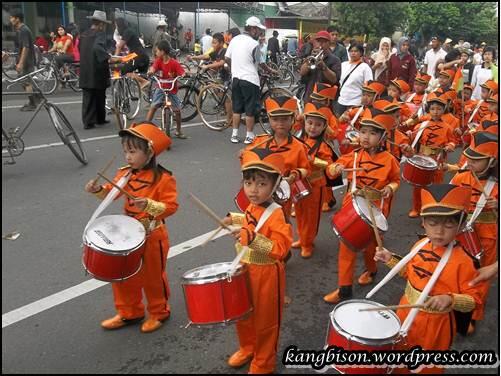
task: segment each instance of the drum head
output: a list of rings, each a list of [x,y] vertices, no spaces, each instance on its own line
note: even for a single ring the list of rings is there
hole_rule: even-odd
[[[363,197],[357,195],[354,199],[354,207],[357,212],[366,222],[370,224],[371,222],[370,218],[371,218],[368,206],[367,205],[368,201]],[[376,222],[376,224],[379,230],[385,232],[388,230],[388,224],[386,219],[384,215],[380,209],[372,204],[372,209]]]
[[[331,319],[334,327],[340,329],[349,335],[364,339],[373,340],[387,340],[393,338],[399,333],[401,326],[398,316],[392,311],[371,311],[359,312],[359,309],[379,307],[384,305],[366,300],[352,300],[339,304],[331,313]]]
[[[110,252],[114,252],[119,253],[135,249],[144,243],[146,232],[143,225],[137,220],[131,217],[123,215],[108,215],[96,219],[88,228],[84,236],[85,241],[89,246]]]
[[[190,270],[183,275],[183,279],[189,282],[193,282],[194,283],[204,281],[202,282],[207,282],[207,280],[215,280],[222,279],[226,278],[231,264],[231,262],[225,262],[223,263],[219,263],[202,266],[194,269]],[[236,273],[237,275],[242,268],[242,265],[238,263],[235,275]]]
[[[291,190],[290,186],[288,182],[284,180],[281,180],[277,189],[276,192],[277,197],[282,201],[286,201],[290,198],[291,194]]]
[[[432,170],[434,170],[438,168],[438,163],[432,158],[428,156],[420,155],[415,155],[409,159],[408,158],[408,162],[414,165],[423,169]]]

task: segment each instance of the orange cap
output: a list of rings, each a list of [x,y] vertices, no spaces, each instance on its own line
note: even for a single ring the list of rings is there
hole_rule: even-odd
[[[446,69],[448,70],[443,70],[439,72],[439,75],[445,76],[452,80],[454,77],[456,73],[455,71],[451,69]]]
[[[489,80],[480,85],[483,88],[488,89],[491,94],[496,93],[498,93],[498,85],[495,81],[491,80]]]
[[[396,79],[389,82],[392,84],[397,87],[402,95],[407,93],[410,91],[410,87],[408,83],[407,82],[403,80]]]
[[[170,147],[171,143],[171,139],[163,131],[158,128],[155,124],[147,122],[132,124],[130,128],[119,131],[119,136],[123,136],[126,134],[130,134],[137,137],[147,141],[149,145],[155,156],[157,156]]]
[[[428,85],[432,77],[430,75],[418,73],[415,79],[415,81],[416,81],[422,84],[427,85]]]
[[[373,108],[368,111],[364,111],[363,117],[359,125],[365,125],[372,126],[381,130],[391,131],[396,125],[396,121],[394,117],[390,114],[386,112]]]
[[[338,86],[332,85],[325,83],[315,83],[313,92],[310,96],[310,98],[320,100],[328,99],[333,100],[336,98],[337,93],[338,89]]]
[[[449,98],[446,93],[441,93],[437,91],[429,94],[427,98],[427,103],[431,104],[432,103],[434,102],[443,104],[445,106],[447,105]]]
[[[464,91],[464,89],[468,89],[472,91],[474,90],[474,87],[472,85],[468,84],[464,84],[463,89]]]
[[[471,187],[462,186],[458,186],[450,184],[435,184],[421,189],[421,194],[422,206],[420,216],[442,216],[453,215],[467,211],[470,204]]]
[[[495,95],[491,95],[486,101],[486,102],[491,103],[498,103],[498,94],[493,94]]]
[[[294,115],[297,110],[297,101],[295,98],[287,96],[278,96],[274,98],[268,97],[265,101],[265,106],[268,116],[275,116]]]
[[[304,116],[318,117],[323,119],[326,120],[326,124],[331,114],[331,110],[327,107],[318,107],[313,103],[310,102],[305,105],[304,112]]]
[[[241,171],[245,171],[251,169],[258,169],[270,173],[276,173],[282,175],[286,171],[285,163],[283,157],[279,153],[275,153],[269,149],[259,148],[255,148],[250,150],[246,150],[242,153],[241,164]]]
[[[369,92],[374,93],[378,96],[379,96],[384,92],[386,88],[382,83],[375,81],[367,81],[362,87],[362,91],[365,91]]]
[[[471,159],[498,158],[498,152],[499,141],[498,136],[492,133],[488,132],[477,132],[473,134],[472,140],[469,147],[464,150],[463,153],[465,156]]]

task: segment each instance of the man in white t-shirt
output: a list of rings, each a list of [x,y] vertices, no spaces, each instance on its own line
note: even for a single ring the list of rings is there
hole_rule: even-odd
[[[212,32],[210,28],[207,28],[206,31],[206,35],[202,37],[200,41],[202,45],[202,54],[205,55],[208,50],[212,47],[212,35],[211,37]]]
[[[444,59],[447,53],[441,47],[438,37],[432,37],[431,42],[432,48],[426,52],[424,62],[424,68],[427,74],[435,78],[435,71],[438,59]]]
[[[245,32],[233,38],[227,49],[225,56],[227,63],[231,66],[232,81],[233,129],[231,139],[231,143],[239,143],[238,132],[241,116],[245,111],[247,132],[244,143],[248,144],[252,143],[255,137],[253,130],[255,122],[255,116],[258,109],[260,94],[260,81],[258,73],[258,66],[262,66],[266,70],[266,64],[260,64],[261,59],[258,38],[262,31],[266,29],[261,23],[258,17],[253,16],[246,20]]]

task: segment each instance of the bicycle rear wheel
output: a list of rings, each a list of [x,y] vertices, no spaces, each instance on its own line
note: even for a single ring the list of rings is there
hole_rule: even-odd
[[[82,147],[81,142],[77,134],[74,130],[70,123],[62,112],[58,107],[51,103],[46,103],[45,107],[54,126],[57,133],[63,142],[71,151],[79,161],[83,164],[87,164],[88,162],[86,155]]]
[[[203,123],[211,130],[221,131],[229,127],[230,125],[227,121],[227,112],[225,106],[227,102],[232,100],[228,96],[227,90],[222,85],[216,84],[212,84],[203,87],[198,96],[196,106]]]
[[[50,66],[46,66],[46,69],[33,76],[33,79],[38,87],[39,87],[43,94],[48,95],[54,93],[56,90],[58,82],[55,71],[52,65],[48,65]]]
[[[166,133],[167,136],[171,137],[172,116],[172,111],[171,109],[167,107],[163,107],[162,110],[162,118],[161,122],[162,126],[162,130]]]
[[[177,95],[181,102],[181,118],[182,122],[186,122],[192,120],[197,116],[196,99],[199,94],[199,89],[193,88],[189,85],[181,85],[177,91]]]
[[[274,87],[268,90],[262,95],[261,100],[261,107],[259,112],[256,116],[258,122],[265,133],[271,135],[272,131],[266,111],[264,107],[264,103],[266,99],[270,97],[273,98],[280,96],[288,96],[292,97],[294,95],[290,91],[283,88]]]
[[[136,117],[139,112],[140,108],[141,100],[141,89],[138,81],[135,79],[127,77],[125,80],[123,88],[125,89],[124,95],[124,99],[125,103],[124,109],[126,109],[125,113],[127,117],[127,119],[132,120]]]
[[[68,80],[67,81],[71,89],[75,92],[80,92],[83,90],[80,88],[79,81],[79,76],[75,68],[70,66],[68,70],[69,76]]]

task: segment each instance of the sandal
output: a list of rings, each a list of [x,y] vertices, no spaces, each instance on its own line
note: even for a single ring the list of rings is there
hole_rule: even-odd
[[[184,134],[181,132],[177,132],[176,130],[175,134],[175,138],[176,137],[180,139],[187,139],[188,137]]]

